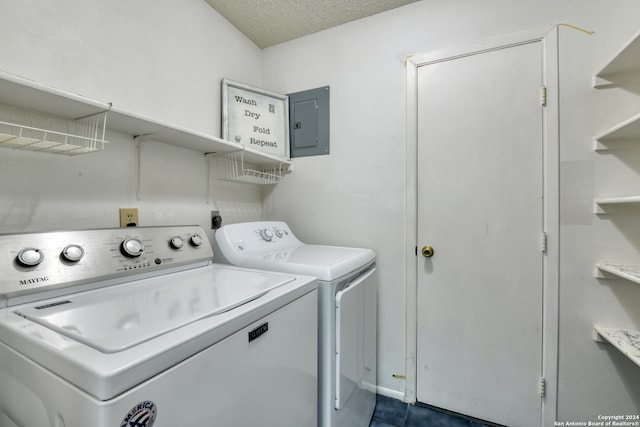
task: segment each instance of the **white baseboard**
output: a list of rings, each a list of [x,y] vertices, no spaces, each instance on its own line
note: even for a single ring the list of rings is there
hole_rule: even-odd
[[[403,392],[394,390],[380,386],[376,386],[376,393],[387,397],[402,401],[404,401],[404,394]]]

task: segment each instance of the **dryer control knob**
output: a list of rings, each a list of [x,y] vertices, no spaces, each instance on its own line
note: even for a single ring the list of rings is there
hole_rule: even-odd
[[[275,230],[275,234],[278,238],[282,238],[284,236],[284,232],[280,229],[276,228]]]
[[[28,267],[35,266],[41,263],[44,258],[44,256],[40,250],[35,248],[25,248],[18,253],[17,258],[18,262],[22,265]]]
[[[267,229],[264,229],[260,231],[260,235],[262,239],[268,242],[272,240],[273,236],[273,232]]]
[[[121,250],[124,255],[130,257],[137,257],[143,254],[144,250],[144,246],[141,240],[134,238],[128,238],[122,242],[121,246]]]
[[[198,247],[201,245],[202,245],[203,241],[201,236],[197,234],[195,234],[191,237],[190,241],[193,246]]]
[[[77,262],[82,259],[84,255],[84,251],[82,247],[76,244],[72,244],[65,247],[62,252],[61,255],[63,259],[69,262]]]
[[[178,236],[175,236],[171,238],[169,243],[172,249],[178,249],[182,248],[183,244],[184,243],[182,238]]]

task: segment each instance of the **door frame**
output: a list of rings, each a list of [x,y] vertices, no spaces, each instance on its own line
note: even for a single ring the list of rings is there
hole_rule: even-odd
[[[418,138],[418,67],[439,62],[534,42],[541,42],[543,59],[543,83],[546,88],[546,105],[543,110],[543,189],[544,201],[543,230],[547,235],[546,250],[543,258],[542,361],[541,372],[545,382],[542,403],[541,425],[551,425],[557,418],[559,307],[559,183],[559,93],[558,26],[551,30],[547,29],[511,34],[464,45],[407,57],[405,61],[406,73],[406,206],[405,214],[406,270],[406,312],[405,385],[404,402],[415,403],[417,399],[417,329],[418,263],[417,251],[418,211],[418,166],[417,162]]]

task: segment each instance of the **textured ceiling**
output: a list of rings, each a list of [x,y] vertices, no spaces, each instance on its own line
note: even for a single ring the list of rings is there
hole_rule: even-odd
[[[369,16],[417,1],[418,0],[206,0],[206,2],[250,39],[259,47],[264,48],[355,20]]]

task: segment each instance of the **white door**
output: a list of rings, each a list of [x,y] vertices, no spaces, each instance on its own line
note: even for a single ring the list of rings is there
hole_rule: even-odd
[[[540,240],[543,227],[543,115],[540,94],[543,78],[542,47],[540,41],[430,63],[418,68],[418,288],[417,397],[419,401],[511,427],[540,425],[541,399],[539,393],[542,359],[542,321],[543,257]],[[422,246],[432,246],[435,254],[429,258],[421,255]]]

